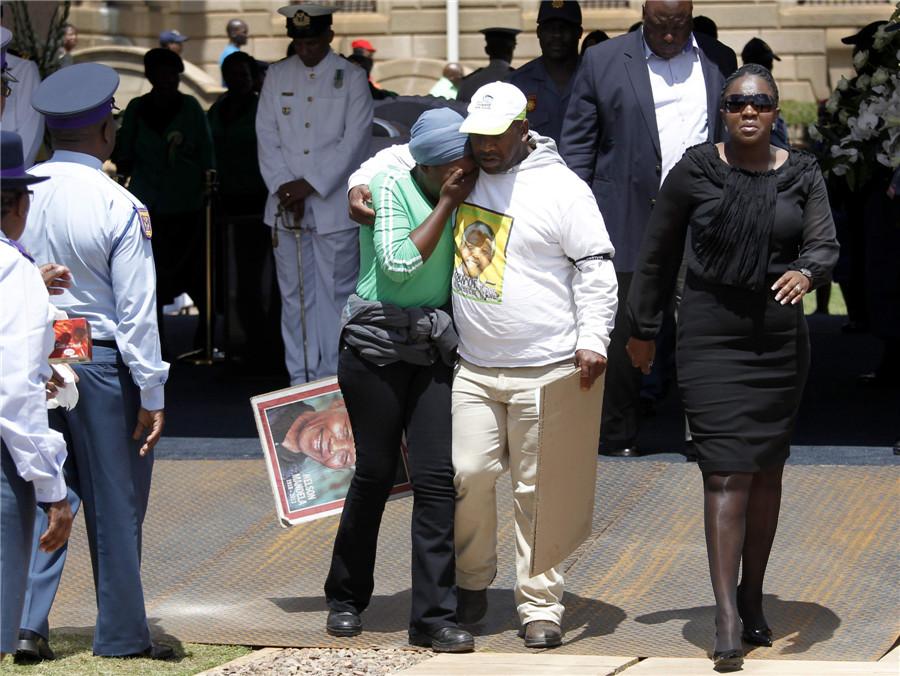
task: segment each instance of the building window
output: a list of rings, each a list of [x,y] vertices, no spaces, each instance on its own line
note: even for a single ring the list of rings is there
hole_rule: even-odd
[[[581,0],[581,6],[583,10],[612,9],[628,9],[630,4],[628,0]]]
[[[331,4],[337,6],[342,12],[367,13],[374,13],[376,10],[376,0],[336,0],[332,2],[322,3],[325,4]]]
[[[889,4],[894,0],[797,0],[797,5],[808,5],[812,6],[817,5],[828,5],[832,6],[841,5],[882,5]]]

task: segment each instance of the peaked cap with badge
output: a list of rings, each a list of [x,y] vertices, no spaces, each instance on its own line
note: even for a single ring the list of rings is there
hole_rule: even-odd
[[[32,107],[45,116],[47,126],[52,129],[75,129],[85,127],[105,119],[115,108],[113,96],[119,84],[119,75],[115,70],[105,65],[94,63],[80,63],[56,71],[45,79],[34,92],[31,99]]]
[[[317,4],[301,4],[282,7],[276,11],[286,17],[287,35],[292,38],[311,38],[316,37],[331,29],[333,12],[339,11],[337,7]]]
[[[542,0],[539,10],[536,22],[540,24],[546,21],[555,19],[559,19],[578,26],[582,25],[582,12],[579,2],[570,0],[569,1],[559,0]]]

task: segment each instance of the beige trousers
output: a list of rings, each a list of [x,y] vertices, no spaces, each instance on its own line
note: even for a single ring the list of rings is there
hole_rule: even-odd
[[[534,578],[529,575],[532,542],[535,482],[537,465],[538,419],[534,389],[573,372],[575,367],[570,363],[536,367],[502,368],[482,368],[460,359],[453,382],[452,399],[453,460],[457,496],[455,526],[458,587],[469,590],[486,589],[493,581],[497,567],[496,545],[497,541],[496,482],[508,468],[513,487],[516,543],[516,571],[515,600],[520,621],[523,625],[534,620],[561,621],[564,608],[561,603],[564,583],[560,568],[555,568]]]

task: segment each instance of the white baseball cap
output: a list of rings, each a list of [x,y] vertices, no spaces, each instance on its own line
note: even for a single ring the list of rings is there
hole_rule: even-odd
[[[481,86],[473,96],[467,108],[467,117],[458,130],[462,133],[471,133],[487,135],[499,135],[505,133],[514,120],[523,120],[526,116],[527,99],[520,89],[512,84],[498,81]]]

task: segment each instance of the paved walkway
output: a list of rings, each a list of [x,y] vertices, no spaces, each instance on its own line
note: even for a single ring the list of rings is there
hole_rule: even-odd
[[[440,655],[397,673],[403,676],[470,676],[477,674],[484,676],[613,676],[620,673],[626,676],[700,676],[714,673],[709,659],[650,658],[642,660],[636,657],[588,656],[569,656],[555,655],[551,651],[532,654],[473,653],[462,655]],[[896,676],[900,671],[900,648],[896,648],[877,662],[817,661],[780,661],[746,660],[740,673],[746,676]],[[282,650],[271,648],[265,648],[197,676],[223,676],[227,674],[240,674],[242,667],[248,670],[255,667],[276,670],[278,657]]]

